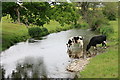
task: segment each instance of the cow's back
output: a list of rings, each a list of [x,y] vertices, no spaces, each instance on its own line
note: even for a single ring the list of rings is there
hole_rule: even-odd
[[[89,44],[92,46],[95,46],[96,44],[100,44],[104,41],[106,41],[106,36],[104,35],[99,35],[101,36],[96,36],[92,37]]]

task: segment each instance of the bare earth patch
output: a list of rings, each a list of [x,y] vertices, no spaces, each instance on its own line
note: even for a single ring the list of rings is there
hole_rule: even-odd
[[[85,65],[87,65],[89,63],[89,59],[91,58],[86,58],[88,59],[78,59],[73,61],[68,65],[66,69],[71,72],[78,72],[84,69]]]

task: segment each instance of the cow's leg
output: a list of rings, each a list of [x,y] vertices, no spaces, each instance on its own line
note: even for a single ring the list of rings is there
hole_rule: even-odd
[[[80,41],[79,44],[79,48],[80,46],[83,50],[83,41]]]
[[[97,52],[97,46],[95,44],[94,49],[93,55],[96,55],[97,54],[96,50]]]
[[[67,45],[67,49],[70,50],[71,44],[65,44]]]
[[[81,44],[81,48],[83,49],[83,41]]]
[[[96,45],[93,47],[95,51],[96,49],[97,51],[97,46]]]

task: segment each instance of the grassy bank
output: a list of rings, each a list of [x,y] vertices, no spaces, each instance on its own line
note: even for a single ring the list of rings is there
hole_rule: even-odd
[[[106,52],[102,53],[103,54],[98,55],[90,60],[90,62],[82,72],[80,72],[81,78],[117,78],[118,76],[118,21],[110,21],[110,23],[114,30],[114,33],[110,34],[108,38],[108,46],[109,46],[111,47],[107,48]]]
[[[12,45],[13,45],[18,42],[26,40],[28,37],[28,31],[25,25],[16,24],[3,22],[2,25],[2,50],[4,50],[8,48]]]

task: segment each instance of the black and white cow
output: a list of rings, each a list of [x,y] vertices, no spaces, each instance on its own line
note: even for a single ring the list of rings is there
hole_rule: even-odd
[[[67,45],[68,49],[70,49],[70,47],[76,43],[79,43],[83,50],[83,37],[81,36],[76,36],[74,37],[69,38],[69,39],[66,45]]]
[[[92,45],[93,46],[94,46],[95,49],[97,44],[102,44],[103,47],[104,45],[106,49],[106,43],[107,45],[106,40],[106,36],[104,35],[98,35],[100,36],[95,36],[91,38],[89,44],[87,46],[86,51],[88,51]]]

